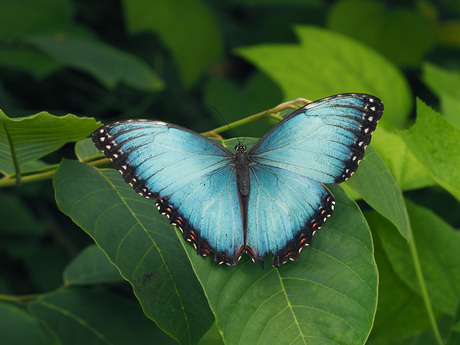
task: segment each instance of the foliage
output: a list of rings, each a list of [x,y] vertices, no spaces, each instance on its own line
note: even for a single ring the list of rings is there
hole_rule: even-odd
[[[460,6],[454,1],[444,1],[438,6],[423,1],[404,7],[394,2],[351,0],[324,2],[313,0],[137,1],[31,0],[3,0],[0,5],[0,214],[0,328],[3,344],[69,344],[92,343],[125,344],[327,344],[460,344],[460,236],[458,230],[460,223],[460,115]],[[288,263],[279,269],[255,265],[245,256],[236,267],[217,267],[211,258],[201,258],[164,216],[159,215],[153,202],[137,195],[86,137],[104,122],[137,117],[167,120],[216,137],[225,145],[234,146],[235,139],[224,140],[220,135],[226,129],[216,107],[239,137],[260,136],[298,102],[276,105],[302,96],[312,100],[343,92],[366,92],[380,97],[386,109],[357,173],[342,186],[329,186],[337,199],[336,211],[315,236],[312,246],[303,250],[297,263]]]

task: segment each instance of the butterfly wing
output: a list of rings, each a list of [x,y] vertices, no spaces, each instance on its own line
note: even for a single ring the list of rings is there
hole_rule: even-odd
[[[282,168],[310,178],[323,183],[340,183],[349,178],[356,170],[360,161],[363,157],[365,148],[370,142],[372,133],[383,113],[383,103],[376,97],[365,94],[343,94],[325,98],[311,103],[295,111],[273,128],[253,146],[250,152],[251,159],[259,163]]]
[[[333,212],[334,200],[332,195],[322,183],[339,183],[344,181],[355,172],[374,131],[377,123],[383,112],[383,104],[378,98],[364,94],[343,94],[329,97],[309,104],[295,111],[271,130],[254,145],[248,154],[251,160],[250,177],[251,190],[248,203],[247,251],[255,262],[269,252],[274,253],[274,266],[280,266],[289,259],[296,260],[302,247],[311,243],[313,235]]]
[[[274,255],[273,265],[278,267],[285,263],[288,259],[297,260],[300,250],[311,243],[313,235],[333,212],[335,201],[329,190],[322,184],[301,175],[283,169],[262,164],[257,164],[250,169],[250,177],[251,189],[248,208],[247,253],[254,261],[263,260],[264,256],[270,252]]]
[[[241,212],[234,168],[231,164],[233,155],[230,151],[199,134],[178,126],[157,121],[141,120],[127,120],[103,126],[93,133],[93,142],[113,163],[122,174],[126,182],[133,186],[135,191],[147,198],[157,199],[157,206],[160,212],[167,215],[171,223],[175,225],[183,232],[184,238],[192,243],[200,255],[208,255],[212,250],[217,263],[237,264],[242,252],[244,244]]]

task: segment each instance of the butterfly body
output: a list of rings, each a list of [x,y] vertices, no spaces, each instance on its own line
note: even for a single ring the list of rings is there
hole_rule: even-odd
[[[383,110],[383,105],[378,98],[364,94],[346,94],[329,97],[309,104],[295,111],[265,134],[248,152],[242,143],[237,145],[234,153],[209,139],[183,127],[163,122],[146,120],[128,120],[106,125],[93,132],[93,141],[113,162],[124,178],[142,196],[156,200],[160,213],[167,215],[171,222],[182,231],[185,239],[193,244],[198,253],[205,256],[213,253],[216,263],[236,264],[244,251],[255,261],[263,261],[265,254],[272,253],[274,258],[273,265],[279,267],[289,259],[296,261],[302,248],[311,243],[314,234],[332,213],[335,200],[323,183],[339,183],[349,178],[356,169]]]

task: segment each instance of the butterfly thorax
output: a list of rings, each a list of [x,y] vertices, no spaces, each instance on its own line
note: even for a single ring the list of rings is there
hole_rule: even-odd
[[[232,162],[235,164],[236,172],[236,177],[238,189],[240,195],[245,196],[249,196],[250,187],[249,168],[250,164],[250,160],[247,151],[246,153],[246,148],[247,147],[240,143],[235,147],[236,152]]]

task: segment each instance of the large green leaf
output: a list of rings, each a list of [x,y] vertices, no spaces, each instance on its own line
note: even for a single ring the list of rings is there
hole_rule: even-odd
[[[458,306],[458,296],[460,296],[460,257],[457,252],[460,247],[460,233],[450,226],[430,210],[406,200],[412,228],[412,232],[425,282],[433,308],[453,316]],[[381,221],[371,223],[382,241],[383,248],[396,273],[412,290],[420,293],[420,290],[414,267],[414,262],[408,246],[407,241],[396,235],[394,231],[388,231],[388,226]]]
[[[239,48],[238,53],[245,58],[253,63],[278,83],[284,92],[285,99],[290,100],[302,97],[314,100],[335,94],[349,92],[363,92],[372,94],[382,99],[385,106],[385,112],[381,122],[385,124],[391,124],[397,127],[402,127],[407,120],[412,104],[412,99],[407,82],[401,73],[397,68],[371,49],[351,39],[334,32],[314,27],[298,26],[295,31],[301,43],[297,44],[273,44]]]
[[[460,139],[460,129],[455,127],[420,100],[417,101],[417,121],[415,125],[408,130],[402,132],[402,137],[415,156],[428,170],[436,182],[448,191],[460,201],[460,147],[459,143]]]
[[[146,314],[156,322],[159,327],[183,344],[195,344],[211,326],[214,319],[200,285],[193,272],[176,233],[165,217],[159,215],[154,202],[137,195],[116,170],[99,170],[74,161],[64,160],[55,175],[54,182],[58,207],[92,237],[109,258],[112,263],[117,266],[122,276],[132,284],[134,291]]]
[[[141,90],[150,91],[157,91],[163,88],[163,83],[152,68],[142,60],[136,56],[117,49],[104,43],[91,39],[74,36],[68,34],[64,35],[32,35],[28,36],[28,41],[64,65],[82,70],[89,73],[107,87],[113,89],[118,83],[123,82],[130,86]]]
[[[391,172],[398,185],[403,191],[412,190],[435,185],[436,183],[433,179],[428,171],[423,164],[419,162],[412,152],[407,146],[400,134],[389,131],[384,128],[379,128],[377,135],[374,135],[372,139],[372,146],[376,149],[388,168]]]
[[[64,282],[68,285],[73,284],[78,285],[97,284],[119,282],[123,280],[117,269],[108,259],[101,249],[96,245],[90,245],[78,254],[67,266],[63,274]]]
[[[211,260],[197,256],[190,244],[182,243],[204,288],[211,307],[216,316],[218,326],[223,335],[226,344],[308,344],[312,345],[336,343],[345,344],[364,344],[371,329],[376,308],[377,290],[377,272],[373,256],[373,245],[367,224],[358,207],[340,188],[334,187],[333,192],[337,201],[335,213],[315,236],[312,246],[304,249],[298,262],[286,264],[279,269],[255,265],[245,256],[236,267],[217,267]]]
[[[158,0],[154,1],[138,0],[123,0],[125,10],[127,25],[131,31],[136,32],[150,30],[155,31],[171,51],[173,57],[178,65],[179,70],[186,85],[190,85],[199,77],[212,61],[217,60],[221,52],[221,40],[219,30],[213,17],[203,1],[199,0]]]
[[[372,207],[392,222],[406,239],[409,239],[410,233],[410,224],[402,194],[400,189],[387,167],[377,153],[372,147],[368,147],[365,155],[356,173],[345,183],[356,192]]]
[[[32,163],[42,157],[58,149],[68,142],[74,142],[82,139],[86,137],[100,125],[92,118],[84,118],[69,114],[65,116],[54,116],[46,112],[42,112],[32,116],[17,118],[8,118],[0,109],[0,172],[9,176],[21,172],[28,163]]]
[[[9,345],[18,345],[22,344],[33,345],[44,345],[57,344],[50,334],[45,331],[33,316],[28,313],[21,308],[8,303],[0,302],[0,331],[2,342],[2,344]]]
[[[161,344],[178,344],[158,329],[150,320],[146,318],[138,304],[131,300],[126,299],[105,291],[99,291],[71,288],[49,293],[29,305],[30,311],[56,335],[61,345],[87,344],[136,345],[143,345],[152,344],[154,340]]]

